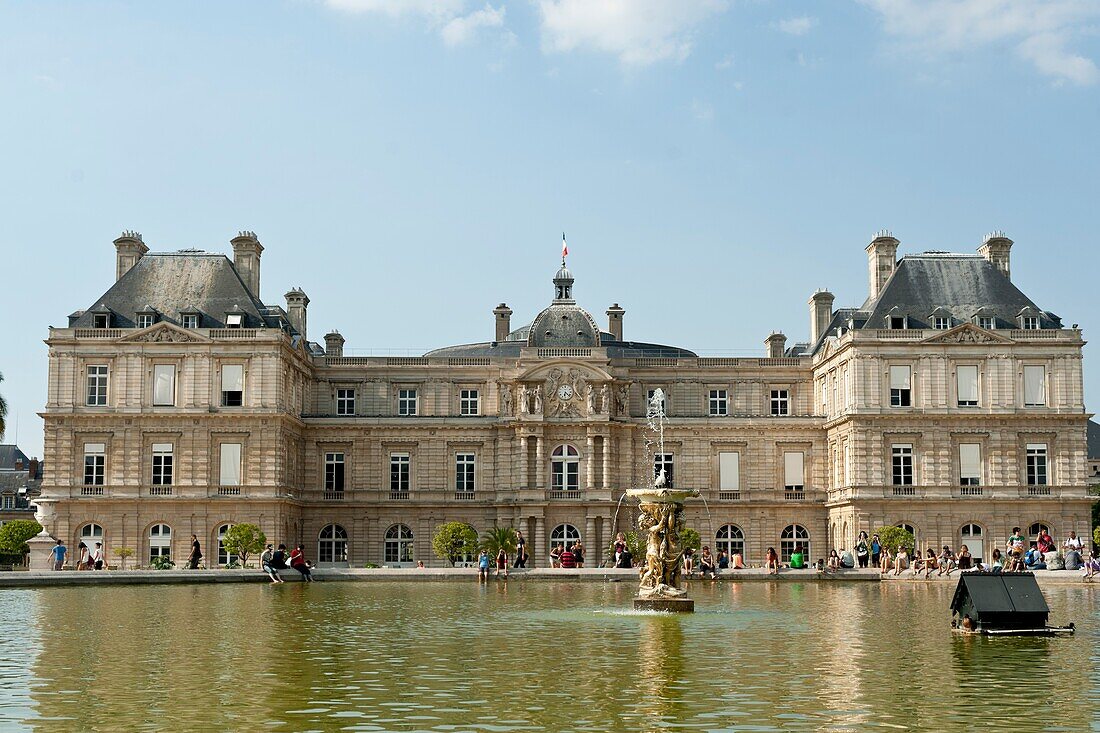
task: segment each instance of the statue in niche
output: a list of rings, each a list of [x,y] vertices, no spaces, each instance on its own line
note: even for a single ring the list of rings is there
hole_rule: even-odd
[[[593,415],[597,414],[596,407],[596,392],[594,388],[590,383],[585,386],[585,392],[588,414]]]
[[[600,389],[600,409],[603,414],[610,414],[611,410],[611,388],[609,384],[605,382]]]
[[[512,412],[512,397],[510,385],[502,383],[500,385],[500,406],[499,411],[501,416],[511,416]]]
[[[534,407],[533,414],[541,415],[543,411],[543,407],[542,394],[540,389],[536,387],[534,390]]]
[[[616,411],[618,415],[622,416],[626,414],[628,403],[629,405],[629,394],[628,385],[623,384],[619,386],[616,404]]]
[[[529,390],[526,385],[520,385],[520,406],[521,414],[526,415],[530,413],[530,401]]]

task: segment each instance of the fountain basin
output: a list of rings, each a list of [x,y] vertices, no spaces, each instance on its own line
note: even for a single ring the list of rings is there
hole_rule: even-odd
[[[633,602],[633,608],[637,611],[650,611],[680,613],[692,613],[695,609],[695,603],[693,599],[684,597],[651,596],[653,597],[634,597]]]

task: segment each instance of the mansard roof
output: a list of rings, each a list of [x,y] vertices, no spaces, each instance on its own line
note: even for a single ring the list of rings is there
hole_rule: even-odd
[[[238,274],[232,262],[225,255],[190,250],[168,253],[150,253],[144,256],[86,311],[70,316],[70,327],[93,327],[93,312],[107,310],[112,313],[112,326],[121,328],[134,327],[137,313],[155,311],[160,319],[179,324],[181,313],[199,313],[201,318],[200,327],[225,327],[225,315],[230,312],[244,314],[242,327],[251,328],[280,325],[277,308],[267,308],[251,293]]]
[[[1017,328],[1019,311],[1030,307],[1039,315],[1041,328],[1061,328],[1060,321],[1052,314],[1043,312],[991,263],[982,256],[928,252],[902,258],[876,301],[865,303],[861,310],[869,311],[858,328],[883,328],[887,314],[907,316],[909,328],[928,328],[930,315],[948,313],[957,323],[970,322],[978,311],[995,318],[997,328]]]

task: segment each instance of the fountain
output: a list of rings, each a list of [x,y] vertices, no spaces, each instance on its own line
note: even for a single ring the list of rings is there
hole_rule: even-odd
[[[680,545],[679,535],[684,526],[683,517],[684,500],[700,495],[695,489],[675,489],[667,485],[667,477],[663,467],[647,488],[627,489],[626,495],[638,499],[640,512],[637,528],[647,544],[638,595],[634,600],[634,610],[650,610],[680,612],[694,612],[694,602],[680,585],[683,550]],[[647,421],[660,453],[664,454],[664,390],[656,389],[647,407]],[[647,440],[647,455],[652,442]]]

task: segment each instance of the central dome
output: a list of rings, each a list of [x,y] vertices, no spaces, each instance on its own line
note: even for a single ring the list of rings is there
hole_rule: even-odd
[[[577,305],[572,295],[574,280],[572,273],[567,269],[563,255],[562,265],[553,278],[555,296],[550,306],[543,310],[534,320],[527,335],[527,346],[565,346],[596,347],[600,346],[600,331],[591,315]]]

